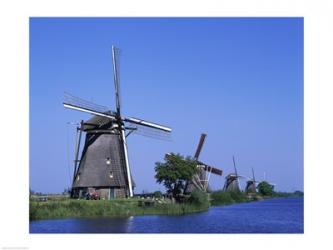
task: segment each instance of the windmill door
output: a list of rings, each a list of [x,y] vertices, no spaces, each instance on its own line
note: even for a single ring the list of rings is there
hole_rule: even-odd
[[[115,188],[114,190],[114,188],[110,188],[109,191],[109,199],[113,199],[116,198]]]

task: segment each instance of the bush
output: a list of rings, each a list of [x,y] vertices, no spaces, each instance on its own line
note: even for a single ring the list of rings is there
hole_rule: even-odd
[[[232,198],[230,192],[218,191],[217,192],[213,192],[211,195],[211,201],[212,205],[218,205],[231,204],[235,202]]]
[[[237,192],[221,191],[216,191],[218,192],[213,192],[211,195],[211,204],[214,205],[226,205],[235,203],[248,202],[249,200],[249,199],[245,193],[241,192]]]
[[[203,206],[207,206],[209,205],[208,198],[207,194],[204,192],[198,190],[194,190],[190,195],[188,199],[188,202],[195,205]]]
[[[38,203],[33,202],[29,202],[29,219],[31,220],[35,220],[37,217],[38,207]]]
[[[155,191],[154,193],[154,197],[157,198],[162,198],[162,193],[159,191]]]
[[[264,196],[272,196],[274,191],[274,186],[269,184],[268,182],[264,181],[263,181],[259,183],[258,188],[259,193]]]
[[[236,202],[242,202],[247,200],[247,197],[245,193],[241,192],[230,192],[230,195],[232,199]]]

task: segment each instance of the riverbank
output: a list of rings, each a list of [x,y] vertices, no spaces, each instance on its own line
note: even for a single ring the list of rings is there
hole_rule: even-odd
[[[186,202],[182,203],[173,203],[167,199],[141,199],[137,198],[106,200],[77,200],[61,197],[44,200],[31,199],[29,205],[29,220],[35,220],[50,219],[73,218],[102,217],[122,217],[138,215],[181,215],[190,213],[203,212],[208,210],[210,206],[221,206],[233,204],[251,202],[266,199],[282,197],[298,197],[293,193],[276,193],[272,196],[261,196],[258,194],[247,194],[243,192],[231,192],[217,191],[211,193],[207,196],[206,194],[198,192],[193,192]]]
[[[264,199],[263,198],[263,197],[257,194],[255,194],[249,195],[243,192],[229,192],[221,191],[217,191],[210,194],[210,204],[214,206],[220,206],[233,204],[238,203],[250,202],[260,200]]]
[[[303,193],[303,192],[298,191],[290,193],[291,192],[273,192],[273,194],[269,196],[265,196],[261,195],[258,193],[253,193],[247,194],[243,192],[231,192],[219,191],[215,191],[210,194],[210,204],[214,206],[220,206],[233,204],[257,201],[266,199],[281,198],[302,198],[304,194]]]
[[[133,198],[131,199],[99,200],[76,200],[70,199],[41,201],[30,201],[29,212],[29,219],[33,220],[67,218],[100,217],[120,217],[138,215],[178,215],[190,213],[200,212],[208,210],[209,206],[204,204],[191,203],[177,204],[161,200],[155,200],[154,205],[152,206],[141,205],[145,202],[141,199]]]
[[[303,212],[304,210],[302,198],[274,198],[272,199],[265,199],[259,202],[252,202],[223,206],[211,206],[207,211],[188,215],[172,216],[160,216],[152,215],[125,217],[106,217],[84,218],[67,218],[51,220],[34,220],[29,223],[29,230],[30,234],[39,233],[138,233],[238,233],[303,233]]]

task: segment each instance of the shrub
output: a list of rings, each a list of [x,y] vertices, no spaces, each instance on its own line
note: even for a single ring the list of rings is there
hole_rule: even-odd
[[[232,198],[230,192],[218,191],[217,192],[213,192],[211,195],[211,201],[212,205],[218,205],[231,204],[235,202]]]
[[[265,181],[261,181],[263,182],[260,182],[258,186],[258,190],[261,195],[268,196],[272,196],[274,191],[274,186],[269,184],[269,183]]]
[[[158,191],[155,191],[154,193],[154,197],[157,198],[162,198],[162,192]]]
[[[194,190],[190,195],[188,199],[188,202],[195,205],[203,206],[207,206],[209,205],[208,198],[207,194],[204,192],[198,190]]]
[[[37,217],[38,208],[37,206],[39,205],[35,202],[29,202],[29,219],[31,220],[35,220]]]
[[[242,202],[247,200],[247,197],[245,193],[241,192],[230,192],[230,195],[232,199],[236,202]]]

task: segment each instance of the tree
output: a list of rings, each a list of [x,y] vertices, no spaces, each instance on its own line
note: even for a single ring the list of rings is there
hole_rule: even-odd
[[[168,192],[172,194],[173,197],[177,197],[177,196],[185,191],[188,181],[192,179],[197,170],[197,162],[189,156],[185,158],[179,154],[172,153],[166,158],[164,163],[157,162],[155,166],[155,170],[156,174],[155,173],[156,182],[160,184],[163,183]]]
[[[162,198],[163,195],[161,191],[156,191],[153,193],[155,198]]]
[[[274,186],[269,184],[269,183],[265,181],[261,181],[263,182],[260,182],[258,186],[258,190],[261,195],[268,196],[272,196],[274,191]]]

